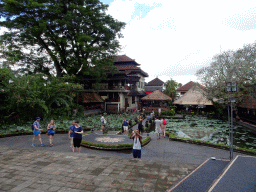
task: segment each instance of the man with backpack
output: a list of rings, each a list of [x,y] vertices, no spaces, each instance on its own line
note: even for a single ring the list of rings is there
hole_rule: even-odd
[[[165,134],[167,121],[166,121],[164,117],[163,117],[161,121],[162,137],[163,135],[165,139]]]
[[[41,118],[40,117],[36,117],[36,121],[32,124],[31,129],[32,127],[34,137],[33,138],[32,142],[32,146],[35,147],[34,141],[35,143],[35,139],[38,135],[38,138],[41,144],[41,146],[45,146],[44,145],[42,142],[41,135],[41,131],[43,131],[43,129],[40,129],[39,126],[39,122]]]

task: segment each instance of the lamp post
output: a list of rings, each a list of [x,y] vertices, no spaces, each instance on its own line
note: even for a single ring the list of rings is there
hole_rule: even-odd
[[[235,98],[230,98],[230,104],[231,102],[230,106],[231,104],[230,113],[229,111],[229,107],[228,105],[228,110],[229,126],[229,131],[230,147],[230,160],[234,159],[233,158],[233,108],[232,104],[236,102]],[[237,92],[238,88],[237,90],[237,82],[227,82],[226,85],[226,90],[228,93]]]

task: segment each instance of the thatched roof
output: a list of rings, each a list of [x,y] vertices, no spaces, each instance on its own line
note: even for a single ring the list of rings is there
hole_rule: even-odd
[[[142,98],[141,99],[141,100],[152,101],[167,101],[171,100],[171,98],[165,94],[158,90],[155,91],[148,95]]]
[[[205,90],[198,86],[194,86],[188,90],[183,96],[175,101],[174,100],[174,104],[185,105],[213,105],[211,101],[207,99],[204,93],[205,93]]]
[[[80,99],[79,97],[80,102],[85,103],[99,103],[104,102],[101,97],[101,95],[100,97],[97,93],[91,92],[80,92],[80,97],[79,95]]]

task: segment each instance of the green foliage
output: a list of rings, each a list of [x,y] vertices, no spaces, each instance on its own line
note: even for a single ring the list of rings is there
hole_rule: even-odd
[[[170,104],[171,106],[172,104],[173,103],[175,98],[176,98],[177,94],[176,89],[178,88],[178,84],[175,80],[171,79],[172,80],[169,80],[164,84],[165,88],[164,93],[170,97],[171,97],[172,101],[171,99]]]
[[[215,119],[210,119],[206,117],[186,116],[186,119],[174,119],[166,118],[167,122],[167,126],[166,131],[172,133],[175,138],[182,138],[191,139],[210,142],[211,143],[227,145],[229,142],[229,123],[226,121]],[[256,149],[256,142],[255,135],[249,131],[246,127],[243,127],[239,125],[234,125],[233,129],[234,131],[234,146],[242,148],[252,149]]]
[[[161,112],[161,116],[174,116],[175,114],[175,110],[173,109],[170,110]]]
[[[0,70],[0,75],[3,77],[1,87],[4,91],[0,92],[1,98],[1,102],[5,104],[1,106],[0,111],[2,115],[1,118],[1,123],[6,124],[18,123],[20,125],[24,124],[29,120],[34,120],[36,116],[40,116],[41,118],[45,118],[50,117],[56,119],[60,116],[68,116],[68,112],[76,106],[74,100],[74,99],[79,91],[82,90],[82,86],[78,84],[72,83],[65,84],[64,79],[54,77],[50,77],[44,76],[40,74],[32,75],[27,75],[14,77],[10,70],[4,68]],[[11,84],[7,83],[10,80],[14,81]]]
[[[3,0],[0,5],[1,9],[1,17],[4,18],[0,23],[3,27],[16,30],[10,30],[0,37],[1,51],[6,59],[7,65],[11,65],[16,64],[23,67],[23,71],[35,73],[42,73],[48,75],[56,72],[58,78],[66,74],[76,74],[80,81],[83,76],[90,75],[99,80],[105,76],[105,69],[113,69],[113,57],[119,49],[120,45],[117,39],[122,37],[121,31],[126,24],[117,20],[106,14],[108,5],[105,5],[98,0],[71,0],[53,1],[49,0],[41,1],[32,0],[28,1],[16,0],[15,1]],[[23,49],[25,46],[26,50]]]
[[[88,141],[82,140],[82,144],[90,146],[99,147],[109,149],[109,148],[113,149],[120,148],[132,148],[133,146],[133,144],[131,143],[117,144],[119,145],[109,144],[93,143]],[[145,144],[149,140],[151,139],[148,135],[143,141],[142,139],[142,144]]]
[[[206,141],[199,140],[193,139],[184,138],[175,136],[173,133],[166,131],[166,134],[169,135],[169,138],[175,138],[180,139],[186,141],[190,141],[195,142],[208,144],[217,146],[229,148],[231,146],[223,144],[218,144]],[[251,149],[239,147],[234,147],[234,149],[235,149],[251,152],[256,153],[256,150],[255,149]]]
[[[208,99],[213,100],[215,98],[219,99],[222,98],[227,105],[231,97],[235,97],[238,103],[246,96],[251,95],[250,90],[251,86],[255,85],[256,81],[256,64],[255,60],[256,50],[256,42],[253,43],[246,45],[241,48],[237,50],[231,50],[223,52],[214,56],[213,57],[210,66],[202,68],[203,69],[198,70],[196,75],[200,78],[201,81],[207,89],[205,95]],[[226,82],[237,82],[238,86],[238,92],[228,93],[226,91]]]

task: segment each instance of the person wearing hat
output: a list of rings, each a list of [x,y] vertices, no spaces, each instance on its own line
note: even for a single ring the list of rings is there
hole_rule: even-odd
[[[43,131],[43,129],[40,129],[39,126],[39,122],[41,118],[39,117],[37,117],[35,122],[33,124],[34,128],[33,133],[34,136],[32,142],[32,146],[35,147],[34,141],[35,143],[35,139],[38,135],[38,138],[41,144],[41,146],[45,146],[44,145],[42,142],[41,135],[41,131]]]

